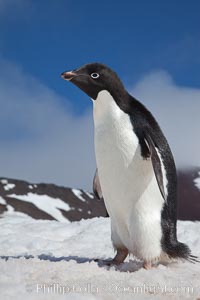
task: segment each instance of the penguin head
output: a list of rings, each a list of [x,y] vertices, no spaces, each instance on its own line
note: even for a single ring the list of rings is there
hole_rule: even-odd
[[[83,66],[79,68],[69,72],[67,71],[62,73],[61,76],[64,79],[73,83],[83,91],[91,98],[95,101],[99,95],[97,94],[103,90],[109,91],[108,92],[113,95],[117,93],[115,92],[125,91],[122,83],[119,78],[115,72],[105,65],[100,63],[91,63]]]

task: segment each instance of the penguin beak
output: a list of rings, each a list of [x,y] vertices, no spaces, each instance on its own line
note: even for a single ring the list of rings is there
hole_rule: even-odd
[[[74,84],[87,94],[90,98],[95,99],[97,95],[93,93],[91,93],[91,85],[90,80],[89,82],[90,77],[84,70],[80,69],[76,70],[75,70],[67,72],[67,71],[62,73],[61,76],[63,79],[71,82]]]
[[[76,75],[76,73],[72,71],[67,71],[69,72],[63,72],[61,75],[61,77],[65,80],[69,81],[73,79]]]

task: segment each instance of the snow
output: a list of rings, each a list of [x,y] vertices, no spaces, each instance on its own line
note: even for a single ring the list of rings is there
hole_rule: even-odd
[[[68,211],[70,210],[70,206],[66,203],[60,199],[51,197],[46,195],[39,195],[32,193],[29,192],[27,195],[18,195],[12,194],[7,196],[9,197],[24,201],[29,202],[33,204],[37,207],[45,212],[50,215],[57,220],[61,222],[69,222],[62,214],[60,210],[58,209],[66,210],[64,211]]]
[[[33,186],[31,185],[28,186],[29,189],[33,189]]]
[[[15,186],[16,185],[12,183],[8,183],[8,180],[6,179],[1,179],[0,181],[4,186],[3,185],[4,190],[8,191],[14,188]]]
[[[88,192],[86,192],[87,196],[92,199],[94,199],[94,198],[93,194],[92,194]]]
[[[103,259],[113,257],[114,254],[110,238],[110,218],[95,218],[66,224],[55,221],[37,220],[20,215],[13,217],[12,213],[4,213],[4,217],[0,219],[1,234],[0,239],[0,266],[1,270],[0,277],[0,291],[1,299],[34,299],[68,299],[72,300],[91,299],[103,299],[107,300],[122,299],[140,299],[197,299],[200,295],[200,264],[196,263],[182,262],[159,266],[148,271],[142,268],[140,262],[136,261],[131,257],[119,267],[107,267],[97,263],[94,259],[99,258]],[[200,222],[178,221],[178,236],[180,240],[186,242],[191,247],[193,254],[200,255]]]
[[[198,172],[199,177],[194,180],[195,185],[199,190],[200,188],[200,172]]]
[[[4,186],[4,190],[8,191],[14,188],[15,186],[15,184],[9,183],[5,185]]]
[[[72,189],[72,191],[76,197],[78,197],[81,201],[85,202],[86,201],[82,196],[82,192],[81,191],[76,189]]]
[[[6,205],[6,201],[0,196],[0,204]]]
[[[8,184],[8,180],[6,179],[2,179],[1,182],[3,184]]]
[[[12,214],[14,212],[14,208],[10,205],[7,205],[6,208],[7,208],[7,212]]]

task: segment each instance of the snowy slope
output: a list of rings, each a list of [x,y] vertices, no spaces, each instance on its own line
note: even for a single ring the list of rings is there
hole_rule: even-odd
[[[100,258],[105,259],[114,255],[110,239],[110,218],[94,218],[77,222],[67,223],[45,220],[36,220],[19,213],[14,218],[11,212],[0,219],[1,232],[0,239],[0,253],[1,257],[0,264],[1,271],[0,276],[0,294],[2,300],[11,299],[79,299],[134,299],[156,299],[197,299],[200,295],[200,264],[195,264],[179,262],[167,266],[161,265],[157,268],[147,271],[141,268],[141,263],[134,261],[133,257],[116,269],[100,265],[92,259]],[[178,221],[178,235],[180,240],[188,243],[194,254],[200,255],[200,222]]]

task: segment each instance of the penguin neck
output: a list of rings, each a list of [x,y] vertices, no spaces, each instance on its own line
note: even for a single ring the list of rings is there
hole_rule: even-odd
[[[106,123],[110,120],[112,119],[113,121],[119,119],[121,115],[123,112],[119,107],[110,93],[106,90],[103,90],[99,92],[97,97],[96,100],[93,100],[93,115],[95,128]]]

